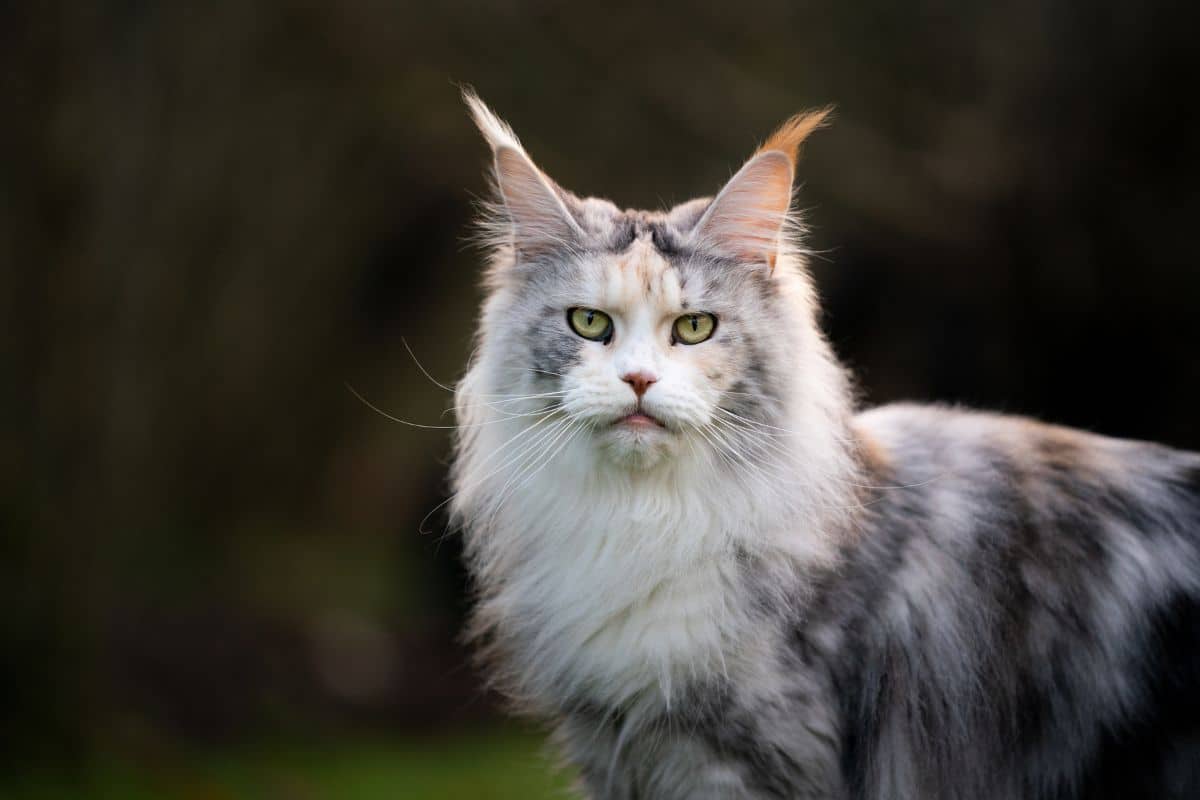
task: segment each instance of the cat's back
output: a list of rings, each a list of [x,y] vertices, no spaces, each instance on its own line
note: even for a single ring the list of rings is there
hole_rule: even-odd
[[[951,407],[898,404],[871,409],[854,418],[866,476],[863,488],[866,527],[899,535],[919,547],[923,541],[935,541],[941,550],[1026,568],[1021,577],[1026,584],[1032,579],[1028,564],[1078,569],[1107,567],[1113,580],[1157,582],[1200,586],[1200,454],[1149,442],[1114,438],[1016,416],[970,411]]]
[[[985,797],[1113,797],[1148,792],[1159,797],[1200,797],[1200,455],[1150,443],[1110,438],[1021,418],[933,406],[895,405],[870,410],[854,418],[865,467],[863,511],[830,609],[846,632],[842,656],[850,684],[848,761],[866,796]]]
[[[887,503],[886,495],[903,493],[966,501],[961,510],[970,517],[973,507],[989,513],[1108,512],[1146,533],[1162,531],[1200,536],[1200,454],[1150,442],[1110,437],[1022,417],[934,405],[894,404],[863,411],[853,422],[876,501]]]

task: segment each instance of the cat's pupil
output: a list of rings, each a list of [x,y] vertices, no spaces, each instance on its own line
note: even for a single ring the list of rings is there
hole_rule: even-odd
[[[587,325],[588,327],[592,326],[595,312],[593,311],[588,311],[586,319]]]
[[[698,330],[698,319],[695,315],[690,318],[691,325],[694,333]]]

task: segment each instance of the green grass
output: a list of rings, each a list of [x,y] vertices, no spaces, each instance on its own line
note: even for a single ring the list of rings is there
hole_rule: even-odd
[[[65,797],[92,800],[425,800],[563,800],[568,797],[569,776],[554,768],[544,753],[541,737],[504,730],[463,736],[435,736],[426,740],[362,741],[321,746],[247,748],[236,751],[147,759],[111,759],[69,779],[45,770],[10,781],[0,781],[0,797],[4,800],[58,800]]]

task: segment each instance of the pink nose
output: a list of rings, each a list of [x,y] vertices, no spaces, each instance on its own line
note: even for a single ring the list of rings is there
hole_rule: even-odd
[[[657,377],[649,373],[640,371],[626,374],[622,376],[622,380],[629,384],[638,397],[642,397],[651,385],[656,382]]]

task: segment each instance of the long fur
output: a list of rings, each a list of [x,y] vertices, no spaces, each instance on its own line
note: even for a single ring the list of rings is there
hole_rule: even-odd
[[[494,152],[500,198],[488,228],[491,258],[474,356],[455,397],[458,420],[452,513],[464,532],[476,603],[471,632],[490,677],[518,709],[554,723],[563,752],[580,772],[587,795],[598,798],[1079,798],[1144,788],[1166,798],[1200,793],[1196,716],[1200,663],[1200,556],[1200,456],[1154,445],[1114,440],[1019,419],[933,407],[895,406],[855,414],[849,381],[818,328],[815,294],[804,265],[789,202],[796,147],[822,117],[790,121],[717,195],[662,212],[620,211],[608,201],[577,198],[543,177],[506,125],[471,95],[467,100]],[[578,306],[601,309],[615,320],[612,341],[587,341],[568,329],[566,311]],[[714,338],[695,347],[672,344],[671,319],[697,310],[717,315]],[[618,421],[637,408],[660,418],[662,429],[625,429]],[[639,403],[622,376],[635,369],[658,378]],[[1156,749],[1132,745],[1147,729],[1164,739]],[[506,168],[537,179],[505,179]]]

